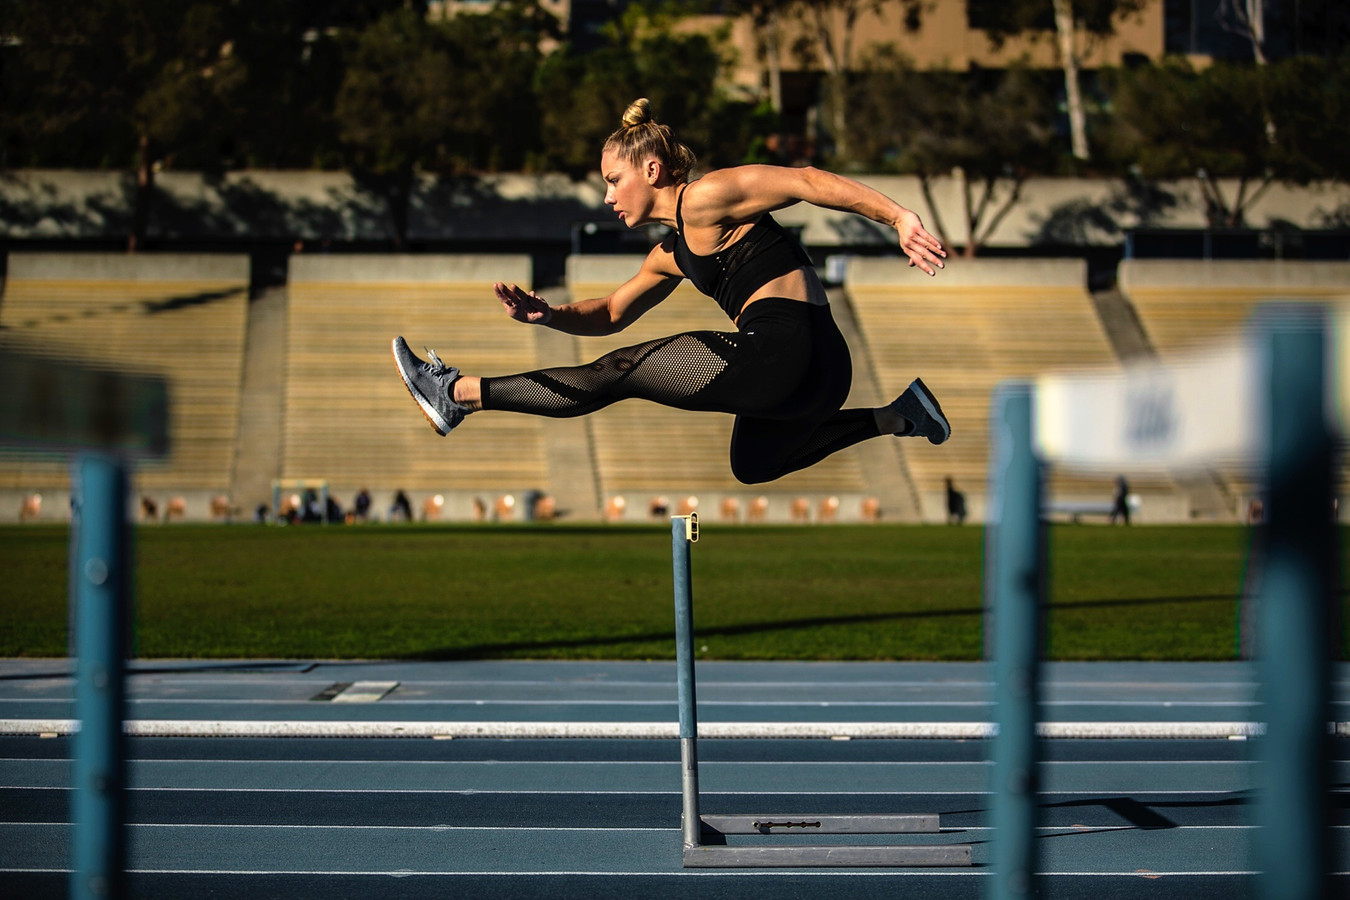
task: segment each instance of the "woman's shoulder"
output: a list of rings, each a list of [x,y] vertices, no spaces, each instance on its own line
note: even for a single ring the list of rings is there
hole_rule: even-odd
[[[800,189],[795,182],[804,176],[802,170],[766,165],[753,164],[712,170],[691,183],[683,190],[682,213],[685,223],[694,227],[720,225],[725,226],[754,221],[766,213],[800,201]]]

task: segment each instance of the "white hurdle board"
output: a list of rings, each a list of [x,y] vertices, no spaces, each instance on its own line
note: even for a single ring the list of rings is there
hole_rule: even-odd
[[[1174,470],[1212,466],[1218,463],[1253,463],[1259,458],[1264,431],[1267,362],[1253,343],[1243,340],[1180,359],[1136,364],[1117,371],[1045,375],[1037,379],[1034,393],[1035,451],[1042,460],[1066,467],[1124,469],[1162,466]]]
[[[1264,458],[1269,385],[1269,364],[1264,347],[1254,333],[1182,356],[1136,363],[1118,369],[1045,374],[1034,383],[1034,445],[1038,458],[1064,468],[1095,470],[1168,469],[1176,472],[1227,464],[1252,469]],[[1350,434],[1350,306],[1340,305],[1329,308],[1328,419],[1341,435]]]

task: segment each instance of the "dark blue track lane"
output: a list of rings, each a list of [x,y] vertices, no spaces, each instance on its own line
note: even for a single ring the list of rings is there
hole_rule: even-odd
[[[938,813],[945,832],[906,840],[972,843],[977,866],[967,870],[699,871],[680,868],[679,751],[670,739],[192,738],[129,738],[130,889],[135,898],[384,897],[599,898],[963,898],[980,896],[987,872],[988,742],[980,740],[702,740],[704,813]],[[1251,898],[1252,796],[1254,742],[1245,740],[1046,740],[1040,831],[1044,896],[1098,900],[1126,898]],[[672,708],[673,685],[667,664],[293,664],[275,666],[153,665],[133,677],[134,710],[195,720],[218,714],[242,720],[497,720],[512,714],[550,721],[661,721]],[[706,671],[711,720],[723,721],[979,721],[989,716],[982,665],[860,664],[711,664]],[[1251,720],[1257,713],[1250,667],[1243,665],[1104,665],[1055,666],[1047,717],[1094,722]],[[0,735],[0,898],[65,897],[69,864],[71,739],[30,734]],[[0,718],[68,708],[72,684],[58,664],[0,661]],[[1335,740],[1331,818],[1336,872],[1350,871],[1350,740]],[[398,680],[399,688],[377,703],[341,705],[312,699],[333,683]],[[1342,666],[1336,689],[1344,707],[1347,680]],[[1350,897],[1350,878],[1341,873],[1336,887]],[[848,842],[892,842],[884,836]]]

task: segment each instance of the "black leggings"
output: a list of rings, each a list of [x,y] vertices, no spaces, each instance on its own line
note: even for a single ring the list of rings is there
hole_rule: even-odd
[[[482,408],[563,418],[588,414],[623,399],[640,398],[681,409],[736,414],[730,450],[731,472],[744,484],[767,482],[811,465],[835,452],[879,435],[871,409],[841,409],[851,386],[851,357],[828,307],[788,299],[766,298],[751,304],[742,315],[738,332],[694,331],[616,350],[588,365],[550,369],[481,380]]]

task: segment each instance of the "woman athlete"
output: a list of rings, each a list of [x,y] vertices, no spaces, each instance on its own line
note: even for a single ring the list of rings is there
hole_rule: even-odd
[[[648,254],[639,272],[608,296],[552,306],[534,292],[498,283],[495,292],[512,319],[577,335],[607,335],[620,331],[670,295],[683,277],[717,301],[737,326],[735,332],[689,332],[614,351],[588,365],[547,369],[502,377],[467,377],[428,350],[429,362],[415,357],[402,337],[394,338],[392,351],[404,383],[435,430],[443,436],[477,410],[502,410],[553,417],[582,416],[623,399],[638,398],[681,409],[730,413],[736,416],[730,449],[731,472],[744,484],[764,483],[809,466],[842,449],[883,434],[925,437],[936,445],[948,439],[951,428],[936,399],[918,379],[886,407],[842,409],[851,385],[851,360],[847,346],[831,315],[825,292],[805,251],[769,214],[803,200],[820,207],[856,213],[894,228],[910,264],[933,276],[947,254],[914,213],[861,183],[816,169],[750,165],[712,171],[689,183],[694,154],[652,119],[646,99],[632,103],[602,150],[601,171],[607,186],[605,200],[630,229],[658,221],[676,229]]]

